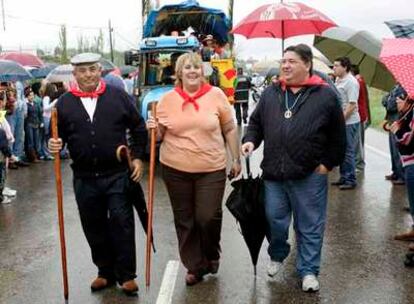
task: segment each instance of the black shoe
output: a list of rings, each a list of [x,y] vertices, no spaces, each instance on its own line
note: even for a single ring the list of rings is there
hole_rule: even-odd
[[[27,167],[31,165],[27,162],[22,160],[18,160],[20,161],[14,162],[20,167]]]
[[[246,124],[247,124],[247,118],[243,118],[243,123]]]
[[[18,169],[18,165],[14,162],[10,162],[8,165],[8,168],[11,169]]]
[[[331,185],[335,186],[339,186],[344,184],[344,181],[340,179],[338,181],[332,182],[331,181]]]
[[[354,184],[347,184],[343,183],[345,184],[339,185],[339,189],[342,190],[350,190],[356,188],[356,185]]]

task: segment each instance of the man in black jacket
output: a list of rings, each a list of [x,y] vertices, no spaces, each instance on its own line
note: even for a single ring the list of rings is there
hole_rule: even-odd
[[[142,172],[142,159],[147,141],[147,133],[143,119],[138,113],[126,91],[105,84],[101,77],[100,54],[84,53],[75,56],[70,60],[74,68],[73,73],[77,83],[70,88],[69,92],[61,96],[57,103],[59,140],[49,139],[50,152],[56,153],[61,150],[63,142],[67,143],[72,160],[74,190],[83,229],[92,252],[92,259],[98,270],[98,275],[91,285],[91,291],[101,290],[118,282],[125,293],[132,294],[138,292],[138,287],[134,279],[136,275],[136,265],[134,219],[132,207],[126,200],[125,190],[128,180],[126,165],[117,161],[116,152],[117,146],[127,144],[126,134],[129,129],[133,169],[131,178],[136,182],[140,180]]]
[[[345,126],[343,113],[333,90],[319,77],[312,74],[312,50],[307,46],[302,44],[286,48],[281,64],[281,76],[279,82],[268,87],[263,93],[260,101],[250,118],[247,132],[243,139],[242,153],[247,156],[264,141],[263,160],[261,164],[265,187],[265,210],[270,230],[270,242],[268,250],[271,260],[268,269],[268,275],[273,276],[282,268],[282,263],[289,253],[290,247],[287,241],[292,212],[298,248],[296,267],[302,279],[302,290],[307,291],[319,291],[318,277],[326,216],[327,194],[327,173],[342,162],[345,151]]]

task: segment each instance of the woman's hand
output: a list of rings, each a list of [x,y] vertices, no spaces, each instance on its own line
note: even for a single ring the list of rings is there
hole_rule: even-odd
[[[316,172],[319,174],[324,174],[324,175],[329,173],[329,170],[322,164],[321,164],[315,169],[315,173]]]
[[[390,127],[389,128],[390,132],[394,133],[395,134],[400,128],[400,124],[397,120],[396,122],[392,123]]]
[[[230,180],[238,176],[241,172],[241,166],[240,159],[235,159],[234,161],[233,159],[232,165],[230,171],[228,175],[228,177]]]
[[[50,138],[48,142],[48,148],[51,153],[59,153],[62,148],[63,144],[63,143],[61,138],[56,139],[52,138]]]
[[[158,122],[153,116],[149,116],[148,121],[147,119],[146,126],[147,130],[155,129],[157,132],[158,128]]]
[[[244,143],[241,147],[241,154],[246,157],[251,155],[254,149],[254,144],[251,142],[248,142]]]

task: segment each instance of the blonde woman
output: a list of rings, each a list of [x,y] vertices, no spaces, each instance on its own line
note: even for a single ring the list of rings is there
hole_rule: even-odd
[[[167,187],[173,211],[181,261],[188,270],[185,280],[187,285],[193,285],[201,281],[204,275],[217,273],[219,265],[220,251],[220,239],[222,219],[222,200],[225,186],[227,157],[226,144],[231,152],[231,163],[230,176],[238,176],[241,170],[239,154],[238,139],[232,111],[225,95],[219,88],[213,87],[206,83],[204,78],[201,57],[194,53],[186,53],[178,58],[175,69],[176,83],[175,89],[164,95],[157,106],[158,122],[151,117],[146,124],[149,129],[156,128],[158,137],[162,140],[160,151],[160,160],[163,171],[163,178]]]

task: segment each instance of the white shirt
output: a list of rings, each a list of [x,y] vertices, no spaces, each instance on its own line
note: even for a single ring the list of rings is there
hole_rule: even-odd
[[[360,118],[358,110],[358,103],[357,103],[359,96],[359,84],[355,77],[349,72],[345,77],[336,79],[336,86],[341,96],[342,100],[342,107],[344,111],[348,104],[353,103],[357,105],[346,121],[346,125],[354,124],[360,122]]]
[[[92,123],[93,121],[94,111],[95,113],[98,98],[84,97],[80,97],[81,101]]]

